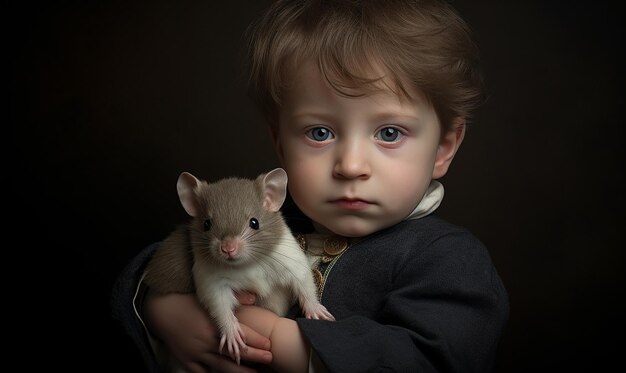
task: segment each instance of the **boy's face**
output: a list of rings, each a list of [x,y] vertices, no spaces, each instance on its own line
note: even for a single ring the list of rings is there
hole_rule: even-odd
[[[446,151],[440,149],[440,124],[433,107],[416,92],[410,92],[414,100],[401,99],[391,91],[385,90],[366,96],[354,98],[340,96],[328,86],[316,67],[312,64],[294,74],[291,87],[285,95],[286,99],[280,110],[279,125],[275,139],[279,158],[289,177],[288,188],[296,204],[308,217],[337,234],[352,237],[364,236],[397,223],[410,214],[422,198],[432,178],[443,177],[441,163]]]

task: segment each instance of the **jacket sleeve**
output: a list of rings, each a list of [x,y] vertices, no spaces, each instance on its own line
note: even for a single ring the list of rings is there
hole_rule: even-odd
[[[493,368],[498,341],[508,318],[509,307],[507,294],[484,246],[470,234],[456,232],[438,238],[419,254],[411,253],[397,263],[393,271],[392,290],[385,295],[374,318],[354,314],[346,316],[334,322],[315,320],[297,319],[300,329],[330,372],[364,371],[373,372],[385,371],[406,372],[490,372]],[[354,294],[355,298],[368,295]]]
[[[137,347],[147,367],[149,372],[158,372],[160,369],[143,324],[137,314],[136,305],[136,301],[141,302],[140,282],[146,265],[158,247],[160,243],[154,243],[141,251],[125,267],[117,278],[112,289],[111,298],[111,305],[112,315],[121,325],[124,330]]]

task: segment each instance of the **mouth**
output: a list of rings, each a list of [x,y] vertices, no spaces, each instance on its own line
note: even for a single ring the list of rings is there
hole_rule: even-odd
[[[361,210],[373,205],[373,202],[357,198],[349,198],[344,197],[332,200],[331,199],[330,203],[343,209],[352,210]]]

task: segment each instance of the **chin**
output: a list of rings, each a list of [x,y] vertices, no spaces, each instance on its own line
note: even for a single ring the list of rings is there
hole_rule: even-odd
[[[355,237],[361,237],[366,236],[379,230],[382,228],[370,223],[364,222],[360,219],[358,221],[354,221],[354,219],[348,219],[351,221],[342,221],[335,224],[328,225],[325,227],[334,233],[342,236],[354,238]]]

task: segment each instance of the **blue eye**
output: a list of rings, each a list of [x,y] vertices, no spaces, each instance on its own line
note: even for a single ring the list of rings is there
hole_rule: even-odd
[[[381,140],[387,142],[394,142],[398,141],[402,134],[397,128],[391,127],[385,127],[379,131],[376,137]]]
[[[306,132],[308,137],[315,141],[319,141],[320,142],[325,141],[333,137],[332,132],[326,128],[322,127],[316,127]]]

